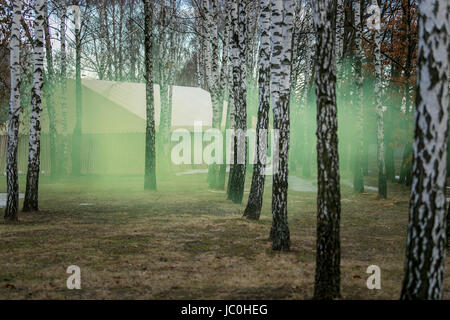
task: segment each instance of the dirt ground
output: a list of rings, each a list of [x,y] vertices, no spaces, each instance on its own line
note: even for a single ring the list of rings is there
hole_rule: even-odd
[[[292,251],[285,253],[276,253],[271,250],[271,242],[267,240],[271,223],[270,205],[271,189],[267,186],[262,217],[259,222],[251,222],[241,218],[245,205],[235,205],[228,201],[224,192],[208,190],[204,174],[180,176],[160,183],[158,192],[142,191],[143,181],[142,177],[84,177],[62,182],[53,182],[45,177],[41,179],[41,213],[21,213],[19,225],[6,225],[0,218],[0,299],[310,299],[313,295],[315,252],[316,193],[290,191],[288,209]],[[341,245],[342,249],[341,278],[342,299],[398,299],[402,282],[408,211],[409,190],[396,184],[388,184],[389,200],[379,200],[373,191],[356,196],[348,186],[342,186]],[[365,284],[369,275],[365,271],[371,264],[381,267],[381,290],[369,290]],[[68,290],[66,268],[74,264],[81,268],[81,290]],[[450,273],[447,267],[444,298],[450,299]],[[0,192],[5,192],[5,177],[0,178]],[[366,184],[376,185],[376,181],[368,178]],[[21,179],[21,192],[26,184]],[[250,176],[245,189],[249,190]]]

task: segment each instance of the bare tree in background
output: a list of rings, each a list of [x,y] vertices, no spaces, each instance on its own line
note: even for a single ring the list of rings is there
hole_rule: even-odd
[[[81,67],[82,41],[82,29],[81,31],[82,23],[75,22],[75,49],[76,53],[75,62],[75,80],[76,112],[76,120],[75,125],[72,136],[72,176],[81,176],[81,150],[82,128],[82,90]],[[79,0],[73,0],[73,5],[78,6],[80,5]]]
[[[45,105],[47,109],[49,124],[50,161],[50,172],[53,179],[58,175],[59,169],[57,158],[57,139],[56,116],[55,105],[53,91],[55,84],[55,78],[52,43],[51,36],[50,14],[51,10],[48,1],[45,1],[44,18],[45,51],[46,57],[47,71],[44,75],[44,87]]]
[[[153,69],[153,47],[152,43],[153,37],[153,0],[143,0],[144,5],[145,23],[145,46],[146,88],[146,139],[145,162],[145,176],[144,189],[151,190],[156,190],[156,170],[155,137],[154,102]]]
[[[231,18],[231,2],[227,1],[225,4],[224,15],[225,15],[224,34],[223,32],[222,59],[219,84],[220,98],[219,97],[220,114],[222,117],[223,113],[224,102],[228,97],[225,123],[223,128],[222,126],[222,132],[229,128],[229,117],[231,105],[229,99],[230,94],[229,89],[230,85],[229,84],[231,78],[230,73],[231,68],[230,65],[230,50]],[[223,161],[219,168],[218,176],[216,185],[216,189],[223,190],[225,186],[227,162]],[[226,143],[223,143],[223,155],[225,156],[227,147]]]
[[[385,144],[384,135],[384,114],[382,102],[382,71],[381,48],[381,40],[380,31],[377,27],[373,31],[374,51],[375,85],[375,99],[377,118],[377,154],[378,176],[378,196],[382,198],[387,198],[387,184],[385,160],[385,152],[384,148]],[[378,7],[377,0],[372,0],[372,5]]]
[[[360,193],[364,193],[363,170],[363,151],[364,147],[363,132],[363,113],[362,88],[363,84],[362,67],[362,38],[361,15],[361,4],[359,0],[355,1],[355,41],[356,47],[355,51],[354,68],[356,75],[356,89],[354,103],[356,114],[356,127],[354,147],[353,174],[353,187],[355,192]]]
[[[61,94],[61,104],[62,126],[61,130],[62,132],[62,137],[61,158],[60,168],[61,168],[60,174],[64,176],[68,175],[68,154],[69,150],[68,131],[67,106],[67,63],[66,40],[67,5],[66,0],[61,0],[60,5],[60,44],[61,48],[60,57],[60,72]]]

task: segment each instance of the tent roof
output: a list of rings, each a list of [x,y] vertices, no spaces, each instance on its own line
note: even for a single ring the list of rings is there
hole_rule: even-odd
[[[201,88],[174,86],[173,89],[172,122],[172,127],[184,127],[188,128],[193,127],[195,121],[201,121],[204,127],[210,127],[212,124],[212,115],[211,98],[209,93]],[[141,83],[118,82],[99,80],[92,80],[82,79],[83,86],[95,92],[127,110],[142,119],[146,120],[146,99],[145,84]],[[155,84],[154,89],[155,117],[156,126],[160,124],[160,94],[159,85]],[[224,108],[224,115],[223,119],[225,119],[226,113],[226,108]]]

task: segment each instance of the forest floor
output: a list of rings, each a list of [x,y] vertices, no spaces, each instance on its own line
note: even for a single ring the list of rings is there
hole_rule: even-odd
[[[288,203],[289,223],[292,243],[290,252],[276,253],[271,250],[271,242],[267,240],[271,224],[271,188],[267,187],[261,221],[254,222],[241,218],[245,206],[227,202],[225,192],[208,190],[205,174],[179,176],[159,184],[157,193],[142,191],[143,180],[139,177],[86,177],[55,183],[44,176],[41,180],[40,206],[42,211],[38,213],[20,213],[20,224],[7,226],[0,218],[0,299],[309,299],[313,296],[315,256],[316,213],[316,193],[290,191]],[[341,246],[342,250],[341,277],[342,299],[398,299],[402,282],[408,213],[409,189],[395,184],[388,184],[389,199],[380,201],[373,190],[356,196],[348,186],[342,186]],[[366,272],[369,265],[378,265],[381,269],[381,290],[369,290],[365,284],[369,276]],[[81,268],[81,290],[68,290],[66,268],[74,264]],[[450,299],[450,258],[447,258],[444,298]],[[0,178],[0,192],[5,192],[5,177]],[[375,178],[366,178],[366,185],[376,185]],[[26,183],[21,179],[21,192]],[[245,189],[249,190],[250,176]]]

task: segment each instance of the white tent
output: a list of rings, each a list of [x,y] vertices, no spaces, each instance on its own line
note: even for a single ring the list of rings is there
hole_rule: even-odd
[[[172,120],[172,127],[179,128],[193,128],[194,122],[201,121],[204,127],[211,127],[212,123],[212,115],[211,98],[209,93],[201,88],[174,86],[173,91]],[[89,89],[120,106],[142,119],[146,120],[146,99],[145,84],[141,83],[117,82],[98,80],[82,80],[83,87]],[[155,84],[154,89],[155,117],[157,127],[160,122],[160,94],[159,85]],[[226,108],[223,109],[223,125],[226,118]]]

